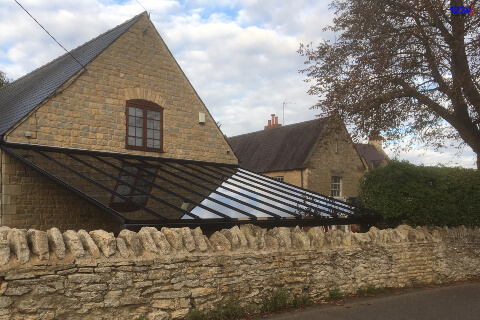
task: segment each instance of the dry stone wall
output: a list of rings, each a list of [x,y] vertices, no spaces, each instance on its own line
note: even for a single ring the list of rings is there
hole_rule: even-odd
[[[45,231],[12,229],[0,226],[0,319],[182,319],[190,308],[211,309],[228,297],[238,298],[239,303],[259,303],[276,289],[286,288],[294,295],[307,294],[315,301],[324,299],[330,289],[337,288],[346,293],[355,292],[358,288],[369,285],[381,287],[400,287],[465,280],[478,278],[480,270],[480,229],[436,228],[430,233],[426,229],[401,226],[393,230],[380,230],[373,228],[367,233],[324,232],[319,226],[306,231],[299,229],[275,228],[267,232],[253,225],[243,225],[215,233],[208,238],[198,229],[143,228],[137,233],[125,229],[117,235],[101,230],[87,232],[83,230],[62,232],[55,228]]]

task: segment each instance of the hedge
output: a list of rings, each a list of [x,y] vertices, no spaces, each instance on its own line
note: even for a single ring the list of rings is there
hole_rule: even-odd
[[[360,205],[377,211],[382,214],[384,220],[379,223],[379,227],[394,227],[400,224],[407,224],[413,226],[480,226],[480,171],[472,169],[440,167],[416,166],[405,161],[390,161],[387,166],[373,170],[365,174],[360,183],[358,200]]]

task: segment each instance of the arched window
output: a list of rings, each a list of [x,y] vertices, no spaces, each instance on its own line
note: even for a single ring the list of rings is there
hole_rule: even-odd
[[[126,122],[127,126],[126,135],[126,148],[131,149],[151,151],[162,152],[163,150],[163,108],[155,103],[144,100],[136,99],[126,101]]]

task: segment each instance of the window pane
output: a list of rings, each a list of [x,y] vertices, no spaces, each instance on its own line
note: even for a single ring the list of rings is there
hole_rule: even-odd
[[[143,129],[141,128],[136,128],[136,136],[139,137],[143,137]]]
[[[143,115],[143,110],[139,108],[135,108],[136,110],[136,116],[138,117],[142,117]]]
[[[153,119],[153,111],[149,110],[147,110],[147,119]]]
[[[135,116],[135,109],[137,108],[131,107],[129,107],[129,116]]]
[[[127,128],[130,130],[128,132],[129,136],[135,136],[135,129],[136,128],[132,127]]]
[[[151,138],[149,139],[153,138],[153,130],[148,129],[147,132],[147,138]]]
[[[160,141],[156,140],[154,140],[154,148],[159,149],[160,147]]]
[[[154,138],[156,139],[160,139],[160,131],[154,131]]]
[[[154,112],[154,116],[155,120],[160,120],[160,112]]]
[[[154,124],[154,129],[159,130],[160,130],[160,122],[159,121],[155,121]]]
[[[133,137],[129,137],[128,140],[128,145],[135,145],[135,138]]]
[[[147,119],[147,128],[152,129],[153,129],[153,125],[154,121],[150,119]]]
[[[143,146],[143,139],[141,138],[136,138],[136,146]]]
[[[129,126],[134,126],[135,124],[135,117],[133,116],[129,116]]]
[[[141,118],[136,118],[136,126],[139,127],[143,127],[143,119]]]
[[[147,139],[147,147],[152,148],[153,148],[153,140],[151,139]]]

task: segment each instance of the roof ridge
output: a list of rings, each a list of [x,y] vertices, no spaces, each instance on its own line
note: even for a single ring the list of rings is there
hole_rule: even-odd
[[[304,124],[308,122],[319,121],[324,121],[328,118],[326,117],[322,117],[324,118],[318,118],[310,120],[307,120],[291,124],[287,125],[283,125],[279,127],[272,128],[265,130],[265,129],[247,133],[242,134],[230,137],[227,138],[229,139],[247,135],[254,134],[262,132],[271,132],[274,130],[280,129],[293,126],[298,125]]]
[[[39,67],[31,71],[2,87],[0,89],[1,90],[10,86],[18,81],[22,80],[24,78],[40,71],[61,59],[68,55],[72,54],[76,51],[84,47],[103,36],[108,34],[129,23],[135,19],[146,13],[146,10],[130,19],[108,30],[94,38],[86,42],[67,52],[58,57]],[[82,69],[86,66],[82,65]],[[74,58],[77,59],[77,57]]]

